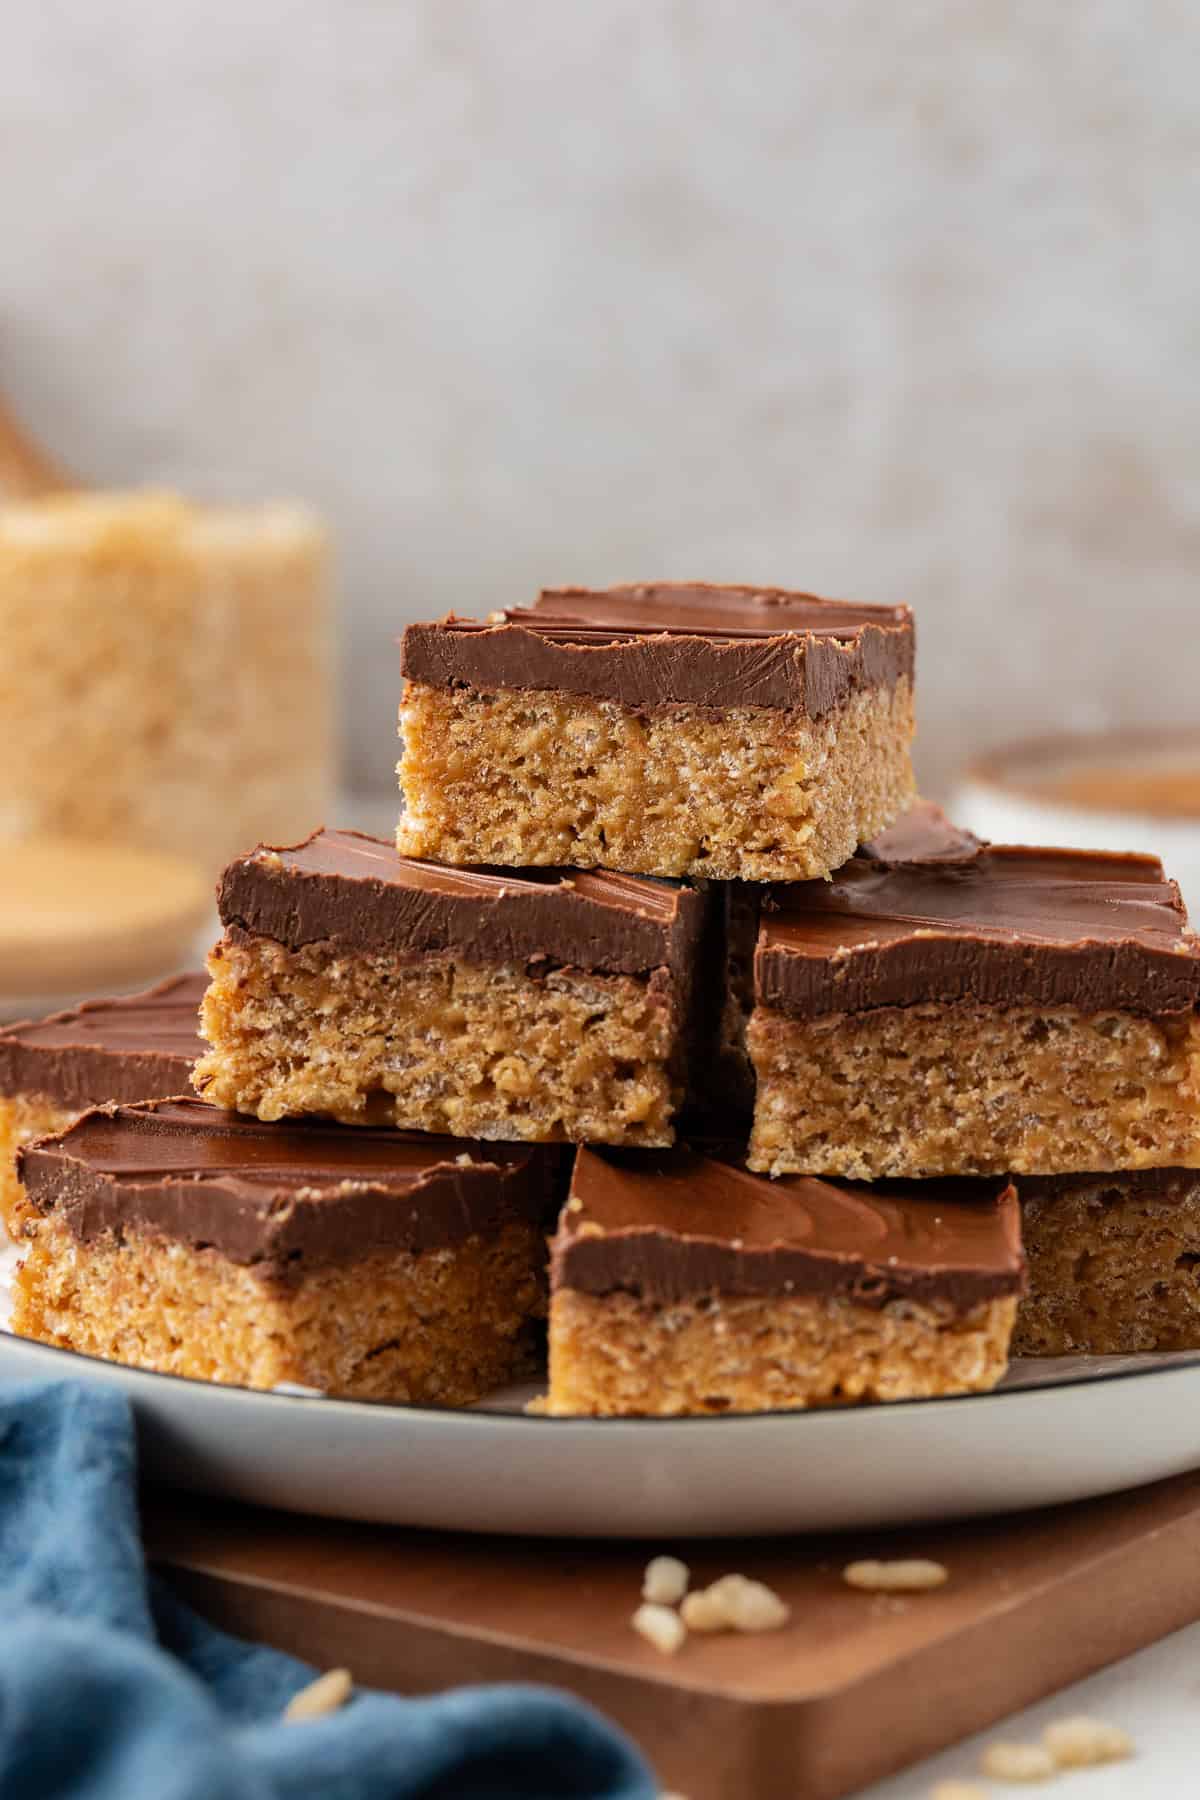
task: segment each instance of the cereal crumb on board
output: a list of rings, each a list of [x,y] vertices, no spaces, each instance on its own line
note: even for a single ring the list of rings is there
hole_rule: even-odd
[[[884,1592],[915,1592],[932,1589],[942,1585],[949,1579],[949,1572],[945,1565],[937,1561],[922,1559],[902,1559],[890,1561],[862,1560],[847,1564],[842,1571],[843,1580],[850,1586],[867,1591]]]
[[[680,1614],[665,1605],[653,1603],[643,1603],[634,1613],[631,1621],[634,1629],[656,1649],[662,1654],[673,1655],[679,1650],[687,1635],[687,1628]]]
[[[689,1630],[702,1633],[725,1631],[730,1628],[723,1609],[713,1596],[710,1588],[693,1591],[686,1595],[681,1605],[681,1614]]]
[[[980,1768],[982,1773],[996,1780],[1010,1782],[1036,1782],[1045,1780],[1057,1774],[1057,1766],[1049,1751],[1043,1745],[998,1741],[986,1747],[981,1757]]]
[[[689,1628],[700,1632],[736,1631],[750,1633],[779,1629],[789,1621],[790,1608],[769,1586],[735,1573],[723,1577],[706,1588],[689,1593],[683,1601],[682,1615]]]
[[[1075,1715],[1050,1723],[1042,1733],[1042,1743],[1059,1768],[1087,1767],[1128,1758],[1134,1753],[1134,1742],[1124,1730],[1107,1722],[1083,1715]]]
[[[948,1780],[936,1783],[930,1792],[929,1800],[987,1800],[986,1790],[974,1783],[958,1780]]]
[[[688,1566],[678,1559],[667,1555],[661,1555],[654,1558],[647,1564],[644,1575],[642,1591],[643,1599],[650,1602],[667,1605],[675,1605],[682,1600],[688,1589],[690,1574]]]

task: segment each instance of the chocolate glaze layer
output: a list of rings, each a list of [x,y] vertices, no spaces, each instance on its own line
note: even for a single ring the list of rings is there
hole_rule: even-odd
[[[134,1226],[195,1247],[212,1247],[234,1263],[285,1266],[348,1260],[385,1248],[417,1253],[497,1230],[514,1217],[537,1221],[546,1215],[557,1158],[533,1145],[489,1144],[404,1131],[367,1129],[322,1123],[266,1124],[188,1098],[89,1111],[60,1137],[41,1140],[20,1152],[18,1163],[30,1200],[40,1212],[54,1211],[82,1243]]]
[[[1188,931],[1179,892],[1154,858],[1073,850],[983,846],[963,861],[885,864],[856,855],[828,881],[774,888],[765,904],[755,956],[756,1002],[802,1018],[927,1002],[1072,1007],[1086,1013],[1116,1010],[1154,1017],[1190,1010],[1200,999],[1200,947]]]
[[[914,629],[908,607],[865,606],[776,589],[684,583],[627,585],[600,591],[570,588],[543,592],[533,608],[512,608],[477,622],[456,617],[408,626],[402,637],[401,666],[406,678],[440,687],[556,690],[613,702],[640,713],[683,704],[717,716],[731,707],[787,709],[820,719],[862,688],[889,688],[914,670]]]
[[[917,800],[895,823],[873,840],[860,846],[858,855],[869,861],[889,864],[971,861],[984,842],[972,833],[955,825],[941,808],[931,801]]]
[[[473,964],[545,962],[595,971],[643,974],[665,967],[681,975],[689,969],[703,926],[706,900],[697,890],[665,880],[608,873],[530,869],[452,868],[400,856],[392,844],[351,831],[321,830],[294,848],[263,847],[227,867],[218,887],[219,914],[226,927],[269,937],[294,950],[319,942],[367,952],[418,955],[446,952]]]
[[[801,1177],[769,1179],[691,1148],[666,1152],[630,1153],[583,1149],[577,1155],[571,1191],[552,1250],[552,1285],[599,1295],[621,1290],[670,1305],[708,1295],[841,1297],[876,1308],[894,1300],[947,1301],[958,1310],[1020,1291],[1023,1279],[1017,1200],[1012,1185],[946,1182],[868,1186]]]
[[[21,1021],[0,1031],[0,1095],[39,1094],[67,1108],[83,1108],[107,1101],[132,1102],[186,1091],[192,1066],[205,1047],[199,1033],[198,1009],[208,981],[198,972],[172,978],[145,992],[117,998],[95,1000],[37,1021]]]

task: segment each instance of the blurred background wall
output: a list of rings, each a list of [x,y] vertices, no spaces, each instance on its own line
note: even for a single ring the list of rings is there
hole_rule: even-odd
[[[938,790],[969,752],[1049,724],[1087,726],[1194,718],[1200,491],[1197,355],[1200,350],[1200,10],[1183,0],[678,0],[254,0],[42,1],[4,7],[0,87],[0,383],[28,424],[89,479],[170,482],[221,495],[295,491],[329,513],[341,543],[348,774],[357,786],[390,786],[397,676],[390,635],[409,617],[524,601],[540,583],[666,576],[765,581],[917,606],[921,630],[922,775]]]

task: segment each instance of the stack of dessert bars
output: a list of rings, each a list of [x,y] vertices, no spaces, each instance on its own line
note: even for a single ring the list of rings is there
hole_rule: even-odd
[[[532,608],[411,626],[405,635],[399,844],[322,828],[298,846],[256,849],[227,868],[218,889],[222,925],[194,1033],[197,979],[0,1034],[0,1123],[20,1153],[1,1200],[22,1246],[15,1329],[47,1342],[161,1370],[256,1386],[296,1383],[341,1395],[461,1406],[537,1371],[549,1312],[549,1414],[715,1413],[921,1397],[991,1388],[1011,1356],[1200,1348],[1200,958],[1175,887],[1150,857],[985,845],[915,797],[911,766],[914,639],[911,613],[756,588],[663,585],[544,593]]]

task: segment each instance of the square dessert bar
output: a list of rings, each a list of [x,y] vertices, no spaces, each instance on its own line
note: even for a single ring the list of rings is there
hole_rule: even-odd
[[[723,969],[713,1056],[696,1077],[703,1098],[726,1114],[748,1118],[753,1108],[756,1080],[747,1049],[747,1024],[754,1004],[754,958],[764,902],[771,904],[771,887],[747,882],[722,883],[715,899]],[[857,856],[878,863],[899,864],[917,861],[946,863],[970,860],[981,846],[979,838],[953,824],[941,808],[929,801],[917,800],[889,829],[859,847]]]
[[[855,605],[775,589],[653,583],[595,592],[573,589],[544,592],[532,608],[507,610],[479,623],[455,617],[408,627],[402,639],[401,784],[405,805],[397,839],[402,852],[456,864],[603,866],[636,873],[756,880],[822,878],[903,811],[912,794],[914,631],[909,608]]]
[[[1016,1194],[1009,1185],[931,1184],[917,1195],[792,1177],[774,1182],[692,1148],[655,1155],[581,1150],[551,1255],[549,1412],[556,1414],[669,1414],[753,1411],[921,1397],[991,1388],[1002,1375],[1023,1273]]]
[[[15,1285],[14,1329],[44,1343],[163,1372],[261,1388],[288,1381],[352,1397],[461,1405],[530,1370],[536,1318],[544,1313],[545,1219],[553,1205],[554,1153],[386,1131],[351,1131],[329,1124],[265,1126],[190,1099],[89,1111],[63,1136],[26,1147],[20,1159],[35,1223]]]
[[[211,1101],[270,1120],[301,1113],[491,1139],[580,1140],[655,1146],[672,1142],[672,1117],[683,1096],[687,1042],[695,1013],[693,974],[707,909],[705,897],[688,887],[618,875],[446,868],[401,857],[391,844],[350,832],[321,831],[294,849],[263,849],[229,866],[219,888],[224,936],[209,959],[212,984],[203,1006],[203,1028],[212,1048],[196,1067],[195,1086]]]
[[[145,992],[113,999],[96,1000],[37,1021],[23,1021],[0,1030],[0,1215],[11,1235],[18,1236],[25,1215],[24,1194],[14,1166],[17,1149],[36,1138],[64,1131],[83,1111],[106,1102],[131,1102],[188,1093],[194,1063],[204,1048],[199,1032],[199,1006],[207,984],[202,973],[174,977]]]
[[[305,507],[283,503],[246,507],[195,505],[165,491],[91,492],[50,495],[0,507],[0,631],[4,732],[4,839],[61,838],[173,851],[213,873],[235,852],[267,835],[297,835],[328,810],[334,754],[332,616],[326,531]]]
[[[1012,1352],[1022,1355],[1119,1354],[1200,1350],[1200,1173],[1179,1167],[1121,1173],[1023,1177],[1018,1181],[1024,1243],[1028,1260],[1028,1290],[1018,1313]]]
[[[949,1174],[1052,1173],[1200,1163],[1200,949],[1189,932],[1179,892],[1154,858],[1070,850],[980,846],[953,859],[897,862],[856,856],[829,882],[775,889],[763,910],[754,961],[754,1007],[746,1038],[758,1082],[749,1163],[762,1171],[828,1174],[867,1180]]]

